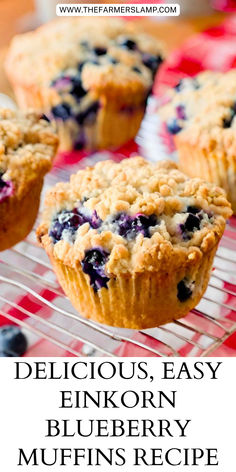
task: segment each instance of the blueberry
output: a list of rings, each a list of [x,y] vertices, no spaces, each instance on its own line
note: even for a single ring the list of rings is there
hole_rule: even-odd
[[[0,357],[17,357],[17,355],[13,355],[12,353],[0,352]]]
[[[1,357],[8,357],[22,356],[26,352],[27,346],[27,341],[25,335],[21,331],[19,327],[14,325],[7,325],[0,328],[0,349]]]
[[[52,110],[51,110],[53,115],[56,119],[58,118],[63,120],[64,121],[65,121],[71,117],[71,108],[69,104],[64,102],[60,104],[53,107],[52,106]]]
[[[42,114],[40,118],[40,119],[44,120],[48,122],[50,122],[50,119],[45,115],[47,114]]]
[[[182,128],[179,124],[177,118],[171,118],[173,119],[169,119],[166,124],[167,128],[168,132],[174,135],[179,133],[182,129]]]
[[[79,74],[72,78],[72,85],[71,94],[75,96],[79,100],[87,94],[87,91],[83,88],[81,80],[81,78],[80,74]]]
[[[153,75],[155,74],[159,66],[163,61],[163,60],[161,56],[155,56],[148,53],[143,53],[142,57],[142,61],[144,65],[152,71]]]
[[[131,39],[128,38],[124,39],[124,40],[120,42],[120,46],[127,49],[131,50],[135,50],[137,47],[136,42]]]
[[[5,188],[5,187],[7,184],[7,182],[6,181],[2,179],[2,177],[4,174],[4,172],[0,172],[0,189]]]
[[[138,66],[133,66],[135,67],[132,67],[132,70],[137,73],[141,74],[141,72],[140,68],[136,67]]]
[[[84,48],[89,48],[89,42],[85,40],[81,40],[83,41],[80,41],[80,45]]]
[[[177,118],[181,120],[185,120],[186,118],[185,106],[181,104],[180,104],[176,106],[176,114]]]
[[[184,89],[188,89],[195,90],[200,88],[200,85],[197,79],[198,78],[189,78],[182,79],[178,82],[174,88],[177,91],[175,92],[180,92],[184,90]]]
[[[105,272],[105,266],[109,256],[109,253],[99,248],[86,251],[85,256],[81,263],[84,273],[88,274],[90,278],[90,283],[94,290],[96,292],[103,287],[107,288],[107,283],[109,282],[109,278]]]
[[[183,79],[182,79],[175,85],[174,90],[175,88],[176,92],[180,92],[182,90],[183,86]]]
[[[129,239],[133,239],[138,235],[136,234],[142,233],[146,237],[150,237],[150,233],[149,229],[157,224],[157,219],[156,215],[150,215],[148,216],[143,214],[139,214],[133,217],[125,213],[121,213],[114,216],[112,220],[113,228],[114,232],[117,232],[121,236],[125,237]]]
[[[104,55],[107,53],[107,49],[103,47],[95,47],[94,50],[95,54],[99,56]]]
[[[96,118],[96,116],[100,106],[99,101],[96,101],[91,104],[83,111],[79,112],[76,116],[76,120],[79,125],[86,124],[93,124]]]
[[[13,183],[10,181],[9,180],[7,181],[2,178],[4,174],[5,173],[0,171],[0,203],[4,201],[6,198],[10,197],[13,193]]]
[[[177,286],[177,296],[180,302],[184,302],[190,298],[192,294],[192,291],[189,285],[191,285],[187,282],[188,281],[184,279],[180,281]]]
[[[77,151],[84,149],[86,145],[86,140],[84,134],[85,133],[81,133],[77,138],[75,141],[73,146],[74,150],[79,150]]]
[[[92,214],[90,221],[89,219],[90,224],[94,229],[98,229],[102,223],[102,221],[99,217],[95,209]]]

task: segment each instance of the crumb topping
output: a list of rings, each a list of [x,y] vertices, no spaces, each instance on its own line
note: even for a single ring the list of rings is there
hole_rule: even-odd
[[[140,157],[123,160],[119,165],[111,161],[99,162],[92,168],[87,168],[72,176],[69,183],[59,183],[47,193],[42,223],[37,231],[38,237],[47,252],[72,267],[83,261],[87,252],[96,249],[110,255],[106,259],[106,269],[111,275],[121,272],[138,271],[158,269],[164,259],[167,265],[170,257],[173,264],[191,264],[204,253],[218,243],[225,226],[225,221],[232,213],[224,191],[220,188],[199,179],[190,179],[178,170],[176,165],[169,160],[152,164]]]

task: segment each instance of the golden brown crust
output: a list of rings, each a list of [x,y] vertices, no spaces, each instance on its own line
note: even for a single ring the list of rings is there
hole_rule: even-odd
[[[43,177],[50,169],[52,164],[52,160],[56,152],[58,144],[58,139],[53,129],[45,120],[41,120],[39,116],[31,112],[26,114],[6,109],[0,109],[0,168],[4,175],[4,179],[12,181],[14,186],[14,194],[19,198],[28,191],[34,181]]]

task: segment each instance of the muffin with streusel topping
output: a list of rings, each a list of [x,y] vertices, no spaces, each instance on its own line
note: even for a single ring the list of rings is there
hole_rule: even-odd
[[[6,109],[0,109],[0,251],[10,248],[21,240],[25,238],[32,228],[37,215],[44,175],[51,168],[52,160],[57,149],[58,139],[54,131],[47,121],[41,119],[33,113],[24,114],[20,112]]]
[[[214,72],[204,72],[193,78],[184,78],[174,89],[169,92],[169,102],[158,111],[168,131],[173,137],[178,151],[180,168],[191,177],[201,177],[224,188],[231,203],[234,213],[236,212],[236,95],[236,68],[226,73]]]
[[[17,36],[13,41],[9,51],[6,63],[7,74],[13,86],[19,105],[24,108],[30,107],[43,110],[50,121],[55,121],[59,130],[61,150],[114,148],[118,147],[134,137],[138,130],[144,114],[147,99],[152,87],[154,76],[164,58],[163,47],[155,38],[139,32],[134,24],[117,18],[77,18],[58,19],[32,32]]]
[[[59,281],[68,297],[81,314],[98,322],[114,326],[139,329],[153,327],[186,315],[200,300],[207,286],[215,253],[225,227],[225,219],[231,215],[231,209],[223,190],[200,179],[190,179],[180,172],[174,163],[165,161],[152,165],[140,157],[124,160],[118,164],[111,161],[100,162],[92,168],[87,168],[71,176],[70,183],[59,183],[47,194],[42,222],[37,231],[38,240],[45,249],[51,260]]]

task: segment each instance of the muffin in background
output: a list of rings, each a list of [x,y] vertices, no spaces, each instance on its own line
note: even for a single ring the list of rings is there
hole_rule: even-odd
[[[199,177],[223,187],[226,192],[234,213],[236,213],[236,96],[236,68],[226,73],[214,72],[204,72],[193,78],[185,78],[172,90],[168,92],[169,102],[159,109],[160,116],[165,125],[166,129],[173,137],[178,152],[180,169],[191,177]]]
[[[42,221],[37,231],[38,239],[50,258],[60,284],[76,309],[84,316],[98,322],[120,327],[141,329],[154,327],[184,316],[197,305],[206,289],[210,275],[214,256],[225,227],[225,221],[232,213],[223,190],[200,179],[190,179],[179,171],[173,162],[165,161],[152,165],[140,157],[123,160],[119,165],[111,161],[100,162],[93,167],[83,170],[72,176],[69,183],[59,183],[47,193]]]
[[[164,57],[163,45],[154,38],[139,32],[134,24],[117,18],[76,18],[57,19],[32,32],[16,36],[13,40],[6,59],[6,71],[15,93],[19,106],[23,108],[31,107],[43,111],[49,120],[56,122],[59,133],[61,150],[84,149],[94,150],[104,148],[108,149],[118,147],[136,136],[145,111],[147,98],[151,91],[154,77]]]
[[[32,228],[37,216],[44,176],[51,168],[53,158],[56,152],[58,143],[58,139],[54,131],[47,121],[43,120],[35,114],[30,112],[26,114],[20,112],[7,109],[0,109],[0,252],[9,248],[25,238]]]

